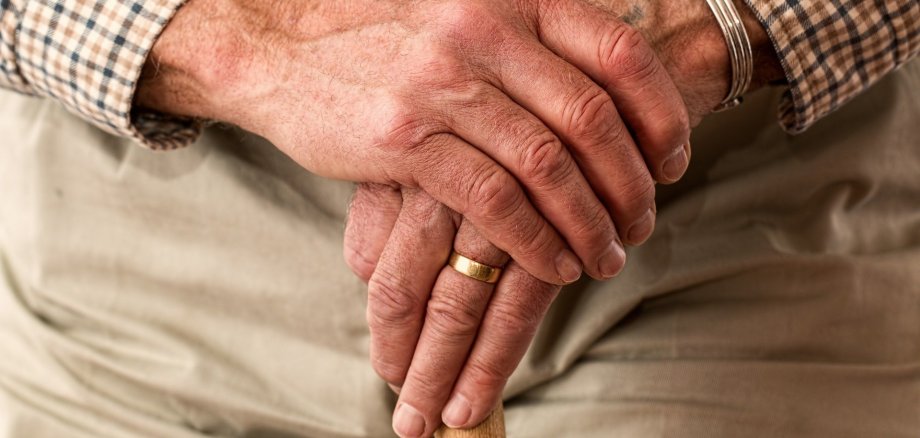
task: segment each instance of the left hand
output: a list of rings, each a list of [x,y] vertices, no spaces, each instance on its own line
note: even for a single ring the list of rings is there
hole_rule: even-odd
[[[394,416],[394,428],[403,436],[430,436],[441,422],[455,428],[473,427],[487,417],[498,401],[506,382],[525,353],[541,321],[562,287],[537,280],[479,234],[473,225],[423,192],[415,189],[395,190],[384,185],[360,185],[352,203],[346,235],[346,257],[352,267],[375,291],[369,295],[368,320],[371,332],[371,353],[374,369],[401,395]],[[488,284],[466,276],[445,265],[452,249],[481,263],[504,268],[498,284]]]

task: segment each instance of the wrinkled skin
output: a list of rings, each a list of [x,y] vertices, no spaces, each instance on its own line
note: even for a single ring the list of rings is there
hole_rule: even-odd
[[[239,0],[189,0],[155,44],[136,94],[137,105],[173,114],[225,121],[266,137],[306,169],[324,176],[365,183],[356,195],[346,238],[347,261],[359,275],[370,281],[368,314],[374,368],[389,384],[402,389],[393,424],[402,436],[429,436],[443,419],[453,426],[469,426],[481,420],[492,407],[560,286],[577,280],[583,272],[600,279],[613,278],[625,264],[624,244],[640,244],[654,229],[655,182],[671,183],[683,176],[689,161],[689,127],[727,91],[727,57],[721,36],[694,6],[634,1],[544,0],[301,0],[258,2]],[[452,247],[479,261],[500,266],[511,258],[497,287],[480,284],[442,267]]]
[[[515,261],[494,245],[471,222],[419,190],[365,184],[359,186],[351,207],[345,245],[347,261],[357,274],[370,283],[369,319],[372,330],[372,360],[379,373],[401,394],[397,412],[407,404],[436,424],[439,411],[444,422],[453,427],[470,427],[482,421],[496,403],[507,380],[526,351],[547,309],[562,288],[533,277]],[[679,90],[693,126],[699,123],[724,96],[728,88],[727,54],[723,38],[705,9],[686,8],[678,12],[654,2],[603,0],[602,9],[636,26],[648,37]],[[443,266],[451,248],[480,262],[496,266],[506,266],[501,282],[495,287],[465,277]],[[774,54],[767,48],[756,59],[761,75],[755,78],[757,86],[782,76]],[[746,17],[758,48],[768,44],[766,37],[751,16]],[[660,183],[673,183],[664,172],[653,172],[658,163],[645,154],[650,171]],[[382,305],[401,309],[397,318],[380,319],[377,310]],[[675,154],[682,170],[686,166],[691,154],[689,144]],[[636,124],[655,122],[623,115],[633,133],[642,133]],[[640,244],[652,231],[650,227],[637,236],[622,236],[629,244]],[[618,101],[623,92],[610,94],[622,112],[629,109]],[[642,149],[648,144],[637,134],[636,145]],[[401,419],[398,414],[394,423],[399,432]],[[661,24],[662,17],[670,20],[668,25]]]

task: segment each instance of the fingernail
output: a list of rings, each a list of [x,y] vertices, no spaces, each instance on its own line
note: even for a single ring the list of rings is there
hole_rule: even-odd
[[[610,244],[607,250],[601,257],[599,261],[599,270],[606,280],[615,277],[622,270],[625,265],[626,254],[622,244],[617,240],[613,240]]]
[[[634,244],[638,244],[645,241],[649,237],[652,232],[654,227],[655,215],[654,211],[650,208],[628,231],[627,236],[630,243]]]
[[[578,280],[581,276],[583,268],[581,264],[573,253],[568,250],[563,250],[556,259],[556,264],[557,272],[561,278],[566,283],[572,283]]]
[[[393,424],[394,431],[403,438],[417,438],[422,436],[426,428],[426,424],[425,420],[420,413],[408,404],[400,404],[395,414]]]
[[[391,384],[388,383],[389,388],[396,394],[400,394],[401,391],[401,387]]]
[[[689,164],[689,152],[688,154],[689,145],[683,145],[676,150],[665,162],[662,168],[662,171],[665,177],[671,182],[675,182],[681,178],[685,173]]]
[[[471,406],[467,399],[461,395],[457,394],[451,399],[446,406],[442,416],[442,420],[448,427],[455,428],[461,428],[468,422],[472,414]]]

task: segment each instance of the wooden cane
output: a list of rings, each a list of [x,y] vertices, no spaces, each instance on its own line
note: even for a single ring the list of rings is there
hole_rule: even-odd
[[[501,403],[499,404],[489,417],[477,427],[468,430],[458,429],[452,429],[442,426],[435,434],[435,438],[506,438],[503,407]]]

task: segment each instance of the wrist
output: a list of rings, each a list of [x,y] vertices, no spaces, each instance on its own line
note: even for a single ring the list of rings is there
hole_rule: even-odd
[[[711,112],[727,95],[731,84],[732,70],[728,46],[724,35],[713,13],[703,0],[689,2],[654,2],[654,12],[646,15],[654,18],[640,20],[634,23],[649,39],[671,74],[685,99],[691,114],[698,118]],[[770,82],[783,78],[784,73],[767,32],[749,7],[741,0],[734,0],[735,5],[741,16],[750,39],[754,55],[754,73],[749,91],[753,91]],[[650,4],[644,0],[637,0],[641,3]]]
[[[226,105],[229,95],[241,88],[246,66],[252,61],[243,29],[246,25],[229,0],[189,0],[176,14],[153,46],[145,64],[135,95],[135,106],[179,116],[234,122],[237,117],[233,112],[233,107]]]

